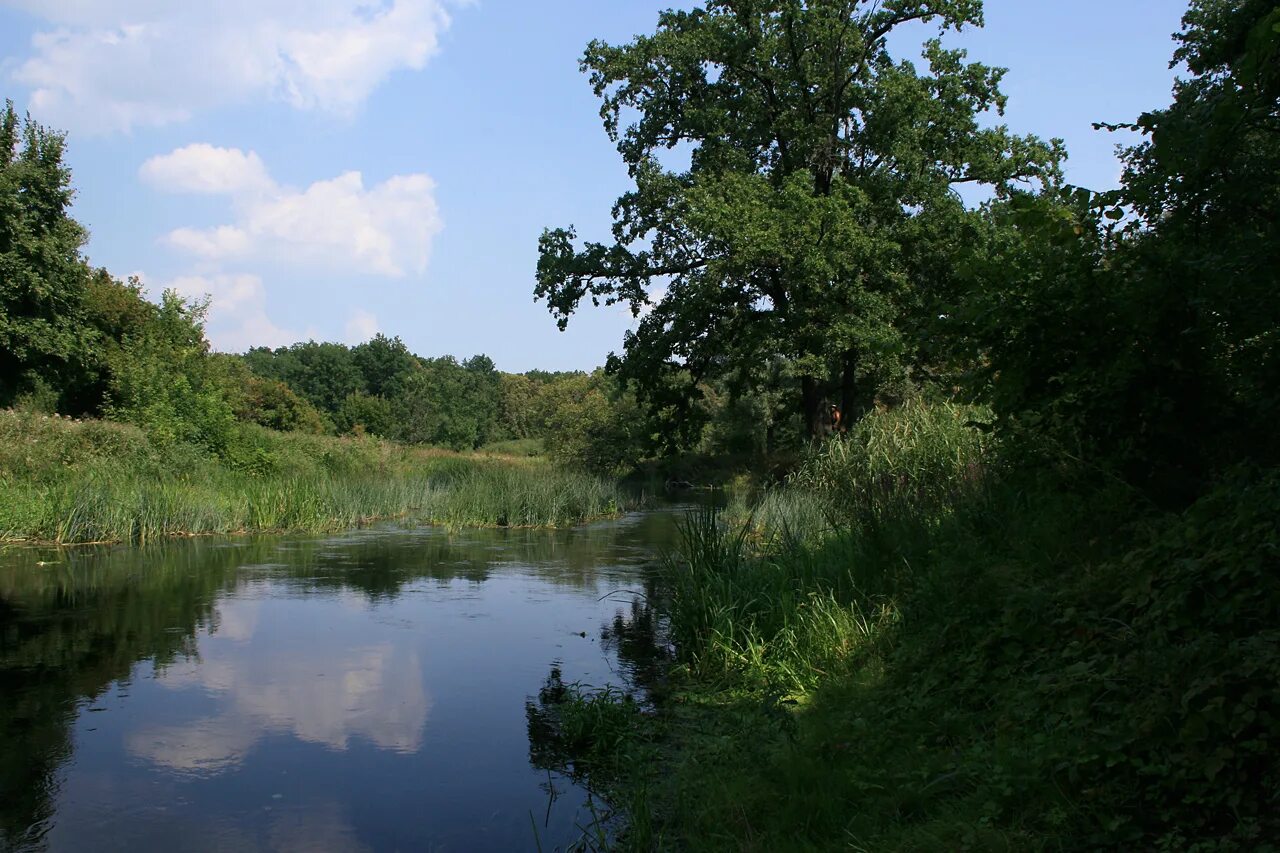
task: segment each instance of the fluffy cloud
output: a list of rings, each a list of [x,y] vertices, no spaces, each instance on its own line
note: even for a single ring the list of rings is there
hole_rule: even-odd
[[[215,259],[246,255],[251,247],[250,236],[242,230],[232,226],[221,226],[216,228],[203,230],[187,228],[176,229],[168,234],[165,239],[168,244],[184,252],[208,259]]]
[[[273,183],[261,159],[253,152],[246,153],[237,149],[219,148],[208,144],[198,143],[179,148],[167,155],[154,157],[144,163],[140,170],[140,177],[148,183],[171,191],[210,194],[238,194],[265,192],[273,189]]]
[[[210,306],[206,329],[207,337],[216,349],[231,352],[243,351],[255,346],[282,346],[310,337],[317,337],[312,329],[303,334],[276,325],[267,314],[265,289],[260,277],[249,274],[217,274],[208,276],[194,275],[183,276],[169,282],[165,287],[176,290],[182,296],[193,299],[209,298]]]
[[[160,190],[224,195],[231,200],[238,221],[209,229],[178,228],[165,237],[167,244],[207,261],[251,258],[289,264],[304,264],[352,272],[395,276],[425,271],[432,239],[443,227],[434,196],[434,182],[425,174],[398,175],[367,189],[360,172],[351,171],[300,190],[276,185],[255,153],[197,143],[148,160],[140,169],[140,177]]]
[[[163,0],[7,0],[12,4],[48,21],[51,27],[33,36],[31,55],[17,63],[13,78],[32,89],[31,108],[43,121],[76,130],[119,131],[183,121],[199,110],[265,99],[281,100],[297,108],[349,116],[393,71],[421,69],[437,50],[440,35],[450,22],[442,0],[225,0],[214,3],[192,3]]]

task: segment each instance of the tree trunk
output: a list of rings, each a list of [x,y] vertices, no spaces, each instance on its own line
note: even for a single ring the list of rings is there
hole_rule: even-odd
[[[872,402],[859,386],[856,377],[857,358],[853,350],[845,352],[841,377],[841,403],[842,427],[847,429],[871,409]]]
[[[806,376],[801,378],[801,386],[802,408],[807,429],[812,440],[821,438],[825,430],[825,420],[822,408],[822,396],[819,383],[814,377]]]

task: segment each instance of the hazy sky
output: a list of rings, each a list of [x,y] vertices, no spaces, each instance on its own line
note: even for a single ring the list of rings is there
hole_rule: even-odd
[[[233,351],[309,338],[359,342],[377,331],[397,336],[422,355],[487,353],[505,370],[592,368],[618,347],[631,318],[623,309],[585,309],[562,334],[532,292],[537,239],[543,227],[576,224],[582,236],[606,237],[611,203],[627,186],[625,172],[598,121],[598,105],[576,63],[590,38],[619,41],[652,29],[659,9],[680,3],[633,0],[0,0],[0,91],[40,122],[69,132],[69,160],[79,192],[74,213],[90,229],[89,258],[120,276],[139,274],[154,295],[166,287],[213,297],[209,334],[216,347]],[[1092,121],[1126,121],[1170,101],[1172,40],[1186,4],[1180,0],[987,0],[987,27],[948,37],[978,60],[1011,68],[1004,87],[1011,100],[1005,120],[1014,131],[1066,139],[1070,181],[1096,189],[1113,187],[1118,175],[1114,136],[1090,130]],[[896,40],[897,51],[919,54],[907,38]]]

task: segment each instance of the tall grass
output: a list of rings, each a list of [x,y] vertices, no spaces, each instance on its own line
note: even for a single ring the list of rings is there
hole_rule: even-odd
[[[895,409],[873,412],[855,424],[847,436],[837,436],[821,444],[789,478],[790,491],[814,495],[826,504],[828,513],[847,516],[881,516],[934,511],[962,499],[980,484],[985,466],[990,464],[990,442],[980,426],[990,418],[985,409],[946,402],[929,403],[914,399]]]
[[[184,445],[158,446],[134,427],[100,421],[75,421],[7,411],[0,413],[0,538],[64,543],[117,541],[143,542],[160,536],[351,528],[377,519],[398,518],[455,526],[498,525],[556,527],[619,513],[635,502],[615,484],[586,474],[559,469],[542,460],[464,456],[436,450],[410,448],[366,438],[333,438],[279,433],[248,426],[242,443],[227,460],[218,460]]]
[[[1029,463],[1001,465],[970,409],[919,405],[869,416],[846,437],[815,451],[788,482],[749,507],[691,515],[681,529],[682,546],[666,564],[667,610],[678,663],[668,695],[662,767],[635,775],[649,796],[635,839],[658,837],[680,849],[1031,850],[1097,849],[1206,850],[1266,849],[1280,834],[1280,778],[1273,747],[1280,725],[1280,580],[1275,519],[1280,511],[1280,472],[1239,472],[1180,516],[1155,515],[1112,480],[1083,487],[1076,471],[1063,478]]]
[[[873,542],[849,529],[829,530],[817,541],[789,532],[767,540],[761,552],[759,539],[753,545],[751,523],[734,523],[710,508],[690,515],[681,527],[682,549],[663,564],[669,600],[671,633],[687,672],[702,681],[789,694],[805,691],[833,672],[854,664],[860,651],[898,619],[894,594],[903,583],[901,566],[883,559]]]
[[[665,567],[672,607],[672,631],[688,668],[704,679],[730,680],[785,693],[809,688],[837,668],[851,666],[859,651],[898,619],[896,599],[911,582],[911,553],[902,544],[922,541],[926,530],[946,518],[960,502],[971,502],[980,494],[990,455],[987,439],[977,426],[983,412],[959,405],[913,402],[894,410],[872,412],[846,436],[834,437],[813,451],[783,485],[768,490],[749,507],[739,500],[724,515],[708,509],[689,516],[681,527],[682,549]]]

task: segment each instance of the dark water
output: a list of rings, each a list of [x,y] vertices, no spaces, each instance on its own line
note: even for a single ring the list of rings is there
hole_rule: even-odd
[[[671,544],[672,514],[653,513],[561,532],[372,529],[335,537],[174,541],[143,549],[11,551],[0,555],[0,850],[501,850],[564,849],[591,818],[583,788],[531,763],[525,705],[557,665],[568,682],[620,683],[626,673],[603,625],[627,622],[630,597],[601,598],[612,591],[644,588],[655,552]]]

